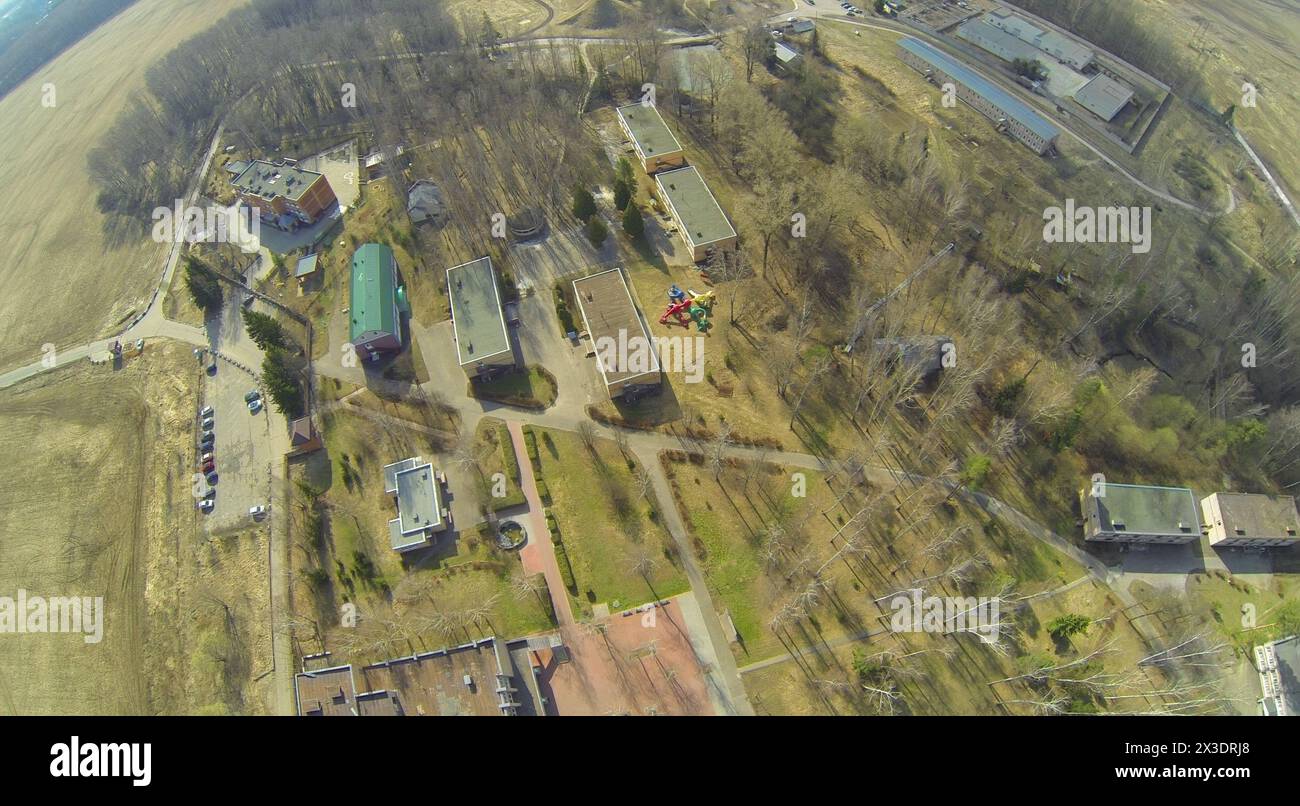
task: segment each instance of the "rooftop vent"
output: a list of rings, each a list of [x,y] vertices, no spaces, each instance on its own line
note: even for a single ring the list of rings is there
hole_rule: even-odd
[[[1191,533],[1191,527],[1186,524],[1182,522],[1179,522],[1178,527],[1180,532],[1187,533]]]
[[[1125,531],[1126,527],[1124,523],[1116,521],[1112,521],[1112,529],[1115,531]]]
[[[1234,532],[1238,535],[1246,535],[1246,529],[1239,527],[1235,527]]]

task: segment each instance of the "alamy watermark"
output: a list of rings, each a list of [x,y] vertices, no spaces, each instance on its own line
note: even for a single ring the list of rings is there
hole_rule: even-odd
[[[1067,197],[1064,207],[1053,206],[1045,208],[1043,215],[1045,223],[1043,230],[1043,240],[1048,243],[1130,243],[1134,254],[1148,253],[1151,247],[1151,207],[1100,207],[1076,206],[1074,199]]]
[[[260,249],[261,217],[255,210],[237,204],[227,207],[213,204],[207,207],[185,206],[179,198],[172,207],[158,206],[152,213],[153,226],[152,237],[156,243],[182,242],[190,244],[201,243],[223,243],[235,245],[247,253],[255,253]]]
[[[660,369],[667,372],[684,374],[686,383],[698,383],[704,379],[703,359],[705,339],[700,336],[656,336],[649,338],[639,335],[629,335],[626,329],[620,329],[617,337],[601,336],[594,341],[598,361],[606,373],[650,374]]]
[[[25,589],[19,589],[16,596],[0,596],[0,634],[83,634],[85,643],[96,644],[102,640],[104,607],[103,597],[73,596],[59,596],[45,597],[37,595],[29,595]]]
[[[890,629],[894,632],[922,632],[942,634],[957,632],[968,632],[976,634],[983,642],[992,643],[998,639],[1000,624],[1000,609],[999,598],[981,597],[922,596],[922,591],[918,589],[905,593],[900,593],[890,598],[888,604],[893,613],[890,619]]]

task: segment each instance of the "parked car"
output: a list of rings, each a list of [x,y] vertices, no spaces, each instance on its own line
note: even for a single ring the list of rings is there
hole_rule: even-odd
[[[215,502],[213,498],[205,497],[198,502],[198,508],[205,513],[209,513],[213,510]]]
[[[203,430],[208,431],[213,430],[215,423],[214,418],[208,417],[201,422],[201,426]]]
[[[258,390],[254,389],[246,394],[244,397],[246,403],[250,403],[254,400],[258,400],[261,396]]]
[[[215,436],[212,431],[208,430],[203,432],[200,442],[203,445],[210,445],[214,442]]]
[[[218,474],[214,471],[206,471],[206,480],[209,485],[216,485],[219,480]]]
[[[248,409],[253,414],[259,413],[263,406],[262,400],[258,399],[248,402]]]
[[[209,460],[204,462],[202,466],[202,473],[207,474],[213,472],[215,469],[215,465],[213,461]]]
[[[200,410],[199,415],[202,418],[209,418],[214,415],[214,411],[213,407],[209,405],[210,406],[205,406]]]
[[[214,453],[210,452],[204,452],[200,458],[201,463],[207,464],[206,463],[214,461]]]
[[[215,357],[214,357],[209,360],[207,367],[207,373],[210,375],[215,375],[217,371],[217,363]]]
[[[263,505],[259,505],[249,508],[249,515],[255,519],[259,519],[266,514],[267,508]]]

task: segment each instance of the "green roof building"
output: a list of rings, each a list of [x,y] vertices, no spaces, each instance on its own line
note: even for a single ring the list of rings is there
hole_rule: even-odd
[[[1202,534],[1199,508],[1192,492],[1189,488],[1120,484],[1097,480],[1081,494],[1085,539],[1092,541],[1162,543],[1187,543],[1199,540]]]
[[[400,315],[398,307],[399,292],[395,258],[391,247],[376,243],[367,243],[358,248],[353,256],[351,272],[351,293],[349,311],[349,340],[360,357],[374,359],[382,353],[400,350],[402,346]]]

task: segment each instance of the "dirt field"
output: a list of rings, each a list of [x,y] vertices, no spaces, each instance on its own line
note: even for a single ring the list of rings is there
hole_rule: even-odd
[[[0,160],[0,220],[0,282],[8,292],[0,299],[0,369],[38,361],[42,343],[70,347],[110,333],[116,324],[147,302],[161,273],[162,246],[149,241],[114,247],[106,243],[87,170],[87,156],[132,93],[142,88],[145,69],[181,41],[219,19],[225,12],[242,4],[242,0],[142,0],[92,33],[0,101],[0,142],[5,143],[5,157]],[[54,84],[56,107],[42,106],[42,87]]]
[[[187,345],[156,343],[117,370],[84,362],[5,391],[0,398],[0,452],[10,459],[0,482],[0,594],[15,597],[19,588],[38,595],[104,596],[103,641],[87,645],[80,635],[5,635],[0,638],[0,714],[133,714],[266,711],[248,682],[270,666],[266,585],[266,535],[237,534],[220,541],[198,541],[191,495],[193,414],[198,400],[198,373]]]

